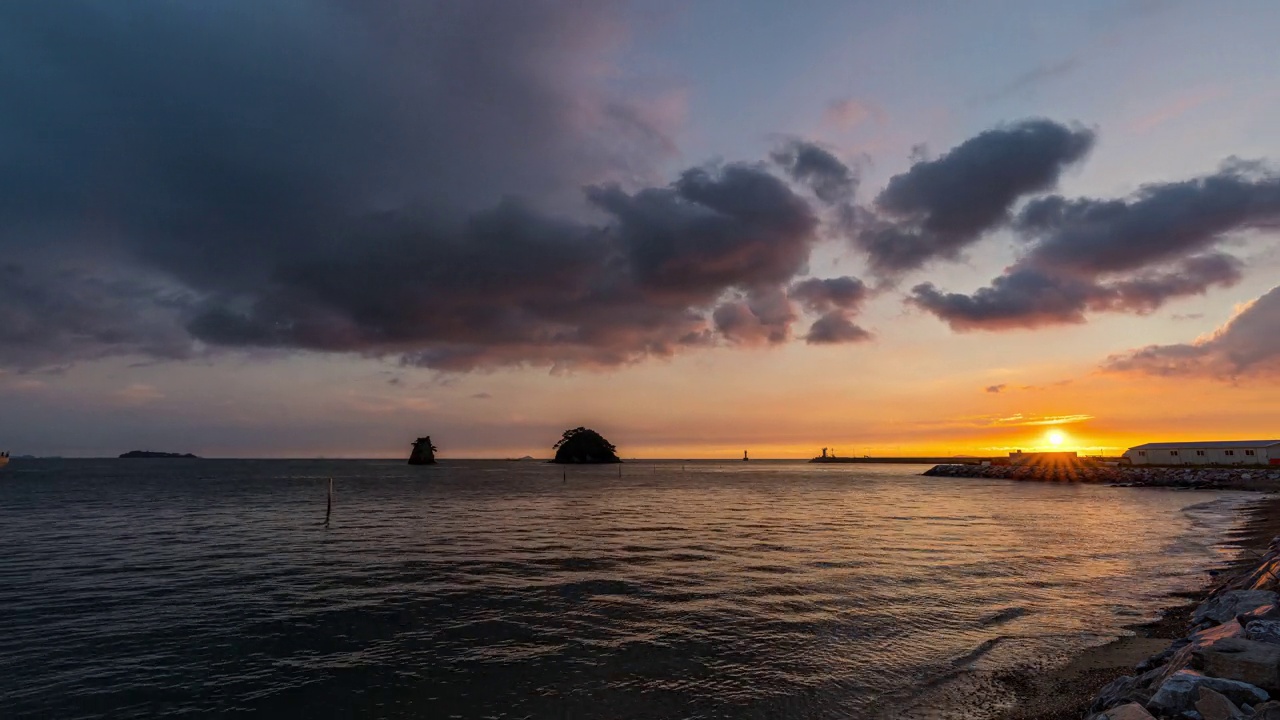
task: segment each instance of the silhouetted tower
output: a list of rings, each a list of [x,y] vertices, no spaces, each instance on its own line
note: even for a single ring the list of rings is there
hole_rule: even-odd
[[[437,449],[431,442],[430,436],[426,436],[418,439],[413,444],[413,449],[408,464],[413,465],[421,465],[436,464],[434,453]]]
[[[742,460],[745,462],[749,461],[749,459],[748,454],[746,450],[744,450],[744,455]]]

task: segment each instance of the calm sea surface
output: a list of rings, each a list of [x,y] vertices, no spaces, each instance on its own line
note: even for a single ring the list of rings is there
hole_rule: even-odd
[[[913,466],[813,466],[797,463],[669,463],[568,470],[538,463],[456,462],[420,469],[393,462],[285,461],[15,461],[0,473],[0,717],[112,718],[255,713],[271,717],[572,718],[905,718],[925,710],[982,717],[956,700],[1007,668],[1059,658],[1122,633],[1122,626],[1149,617],[1164,595],[1200,585],[1204,569],[1228,557],[1222,540],[1251,498],[1245,495],[926,478]],[[324,527],[326,484],[332,476],[336,489],[332,523]]]

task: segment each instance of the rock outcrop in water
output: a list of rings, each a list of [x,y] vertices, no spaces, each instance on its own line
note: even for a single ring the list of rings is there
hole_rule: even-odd
[[[118,456],[121,459],[199,459],[196,455],[188,453],[186,454],[148,451],[130,451]]]
[[[425,465],[436,464],[434,453],[438,449],[431,442],[430,436],[418,438],[414,443],[412,452],[408,462],[411,465]]]
[[[571,464],[605,464],[622,462],[616,453],[616,447],[595,431],[584,427],[579,427],[574,429],[565,431],[562,437],[553,447],[555,451],[554,463]]]

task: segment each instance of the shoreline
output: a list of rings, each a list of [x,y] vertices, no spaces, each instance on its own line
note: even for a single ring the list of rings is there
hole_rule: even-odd
[[[1205,568],[1211,579],[1198,589],[1171,595],[1155,621],[1126,626],[1133,634],[1080,652],[1065,664],[1047,671],[1009,670],[996,678],[1015,698],[1010,709],[999,715],[999,720],[1078,720],[1088,717],[1090,708],[1101,689],[1117,678],[1134,673],[1134,667],[1190,633],[1191,613],[1217,590],[1256,566],[1274,538],[1280,535],[1280,487],[1274,487],[1244,511],[1245,520],[1223,540],[1238,547],[1235,557],[1222,568]]]

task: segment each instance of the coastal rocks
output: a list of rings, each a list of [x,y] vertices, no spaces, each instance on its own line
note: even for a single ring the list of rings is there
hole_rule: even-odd
[[[1270,619],[1259,619],[1248,622],[1246,629],[1245,637],[1249,640],[1280,645],[1280,620]]]
[[[1150,716],[1164,720],[1280,720],[1280,702],[1270,701],[1271,693],[1280,694],[1280,597],[1274,589],[1280,585],[1280,536],[1272,540],[1268,552],[1255,564],[1222,581],[1215,591],[1193,612],[1188,624],[1193,633],[1172,643],[1169,648],[1136,665],[1141,675],[1121,677],[1100,690],[1091,708],[1090,720],[1113,720],[1145,717],[1135,713],[1134,706],[1143,706]]]
[[[1197,663],[1207,675],[1223,678],[1232,678],[1258,687],[1271,693],[1280,692],[1280,645],[1254,641],[1241,638],[1229,638],[1216,643],[1195,653]]]
[[[1177,649],[1168,659],[1161,670],[1160,677],[1156,684],[1187,666],[1195,654],[1223,640],[1243,637],[1244,631],[1243,627],[1233,619],[1223,624],[1198,631],[1187,638],[1174,644]]]
[[[1123,676],[1111,682],[1101,690],[1091,706],[1090,710],[1095,712],[1127,703],[1145,705],[1151,698],[1158,680],[1163,674],[1164,667],[1156,667],[1136,677],[1132,676]]]
[[[1237,705],[1244,704],[1255,705],[1269,700],[1269,693],[1248,683],[1233,679],[1207,676],[1193,670],[1180,670],[1166,680],[1152,697],[1147,706],[1149,710],[1153,710],[1165,715],[1173,716],[1193,708],[1195,700],[1199,699],[1199,688],[1207,687],[1225,696]]]
[[[1276,604],[1278,597],[1275,592],[1260,590],[1232,590],[1212,598],[1200,606],[1192,615],[1192,623],[1197,626],[1211,622],[1215,624],[1225,623],[1239,615],[1249,613],[1263,606]]]
[[[1027,481],[1108,484],[1126,487],[1167,487],[1189,489],[1256,489],[1257,482],[1263,479],[1263,473],[1230,468],[1190,467],[1161,467],[1099,464],[1088,459],[1068,464],[1022,464],[1000,465],[952,464],[937,465],[922,474],[930,476],[1001,479]],[[1280,479],[1280,474],[1271,473],[1278,476],[1270,479]]]
[[[1223,695],[1207,687],[1200,687],[1199,692],[1199,699],[1195,704],[1195,709],[1202,716],[1203,720],[1240,720],[1245,717],[1244,713],[1233,703]]]
[[[1276,587],[1280,572],[1280,537],[1272,541],[1267,552],[1263,557],[1261,561],[1253,570],[1230,581],[1226,587],[1230,589],[1262,589],[1272,587]]]
[[[1280,720],[1280,702],[1272,701],[1263,704],[1256,707],[1251,720]]]

